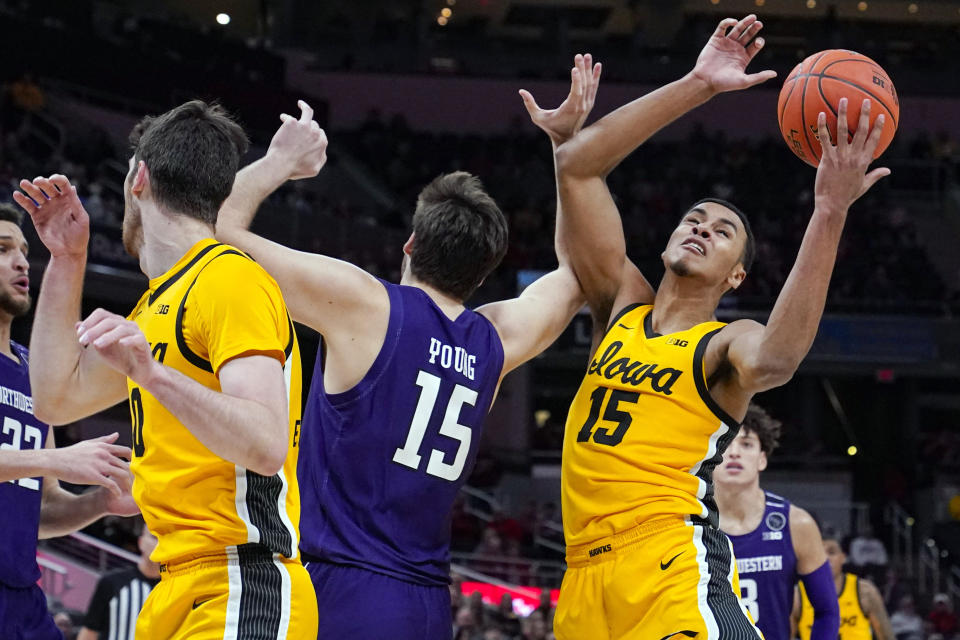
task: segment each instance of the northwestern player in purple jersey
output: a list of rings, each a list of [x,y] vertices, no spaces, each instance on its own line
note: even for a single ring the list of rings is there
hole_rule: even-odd
[[[723,463],[714,470],[715,495],[720,515],[720,528],[732,542],[740,578],[741,599],[767,640],[788,640],[792,638],[791,613],[797,579],[802,580],[814,603],[815,615],[812,640],[836,640],[839,627],[839,610],[830,567],[824,551],[818,526],[810,514],[781,497],[760,489],[759,478],[778,442],[781,424],[756,405],[750,404],[738,435],[724,453]]]
[[[249,252],[279,283],[294,319],[319,331],[323,337],[301,432],[301,550],[316,589],[320,614],[319,637],[358,640],[450,640],[452,626],[449,589],[450,514],[455,497],[472,469],[485,419],[504,375],[544,350],[560,335],[584,301],[577,281],[560,251],[560,266],[525,289],[519,297],[470,310],[463,305],[500,261],[507,248],[507,219],[476,178],[462,171],[440,176],[420,192],[413,218],[413,231],[403,248],[401,285],[389,284],[346,262],[287,249],[246,231],[260,202],[286,179],[315,175],[325,160],[326,138],[304,102],[300,120],[286,116],[265,157],[239,173],[232,193],[219,214],[218,237]],[[570,125],[570,135],[581,125],[594,99],[580,82],[570,96],[580,117]]]
[[[131,477],[124,457],[129,458],[130,449],[114,444],[117,433],[56,450],[51,428],[34,417],[29,379],[27,349],[10,339],[12,320],[28,313],[30,306],[27,243],[20,228],[22,214],[11,205],[0,205],[0,422],[0,511],[3,515],[3,524],[0,528],[0,638],[7,640],[48,640],[63,638],[47,610],[45,597],[37,583],[41,575],[36,558],[38,539],[66,535],[105,515],[132,515],[138,512],[129,493]],[[101,485],[100,489],[76,496],[59,488],[59,478],[77,484]]]

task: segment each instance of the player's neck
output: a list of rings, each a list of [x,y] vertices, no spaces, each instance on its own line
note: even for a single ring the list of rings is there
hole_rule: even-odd
[[[758,482],[742,486],[723,484],[717,484],[715,494],[718,510],[721,515],[721,529],[735,535],[740,535],[748,533],[757,527],[762,519],[766,504],[764,492],[760,488]]]
[[[454,320],[461,314],[464,309],[463,302],[442,292],[430,285],[418,280],[410,274],[405,274],[401,280],[402,285],[417,287],[424,291],[450,320]]]
[[[153,279],[165,273],[175,264],[200,240],[214,237],[214,230],[212,226],[200,220],[188,216],[165,213],[157,209],[149,210],[145,207],[142,215],[143,233],[143,243],[139,253],[139,259],[142,271],[148,278]]]
[[[841,572],[840,574],[834,577],[836,591],[839,595],[842,591],[844,586],[845,578],[845,573]]]
[[[657,291],[654,303],[655,308],[652,319],[654,330],[662,335],[688,329],[698,324],[714,320],[720,297],[715,287],[709,287],[692,278],[678,276],[668,270],[665,275]]]

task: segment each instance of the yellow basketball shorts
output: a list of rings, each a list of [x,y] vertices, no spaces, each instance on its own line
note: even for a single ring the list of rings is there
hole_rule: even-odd
[[[249,544],[236,547],[229,547],[223,555],[199,557],[161,566],[161,581],[149,595],[137,620],[136,634],[137,640],[312,640],[317,637],[318,617],[315,593],[309,575],[300,562],[284,558],[257,544]]]
[[[682,640],[689,637],[704,640],[757,640],[762,638],[739,599],[739,580],[730,542],[723,533],[712,527],[672,519],[652,522],[593,543],[567,549],[567,570],[563,579],[555,620],[555,632],[557,640]]]

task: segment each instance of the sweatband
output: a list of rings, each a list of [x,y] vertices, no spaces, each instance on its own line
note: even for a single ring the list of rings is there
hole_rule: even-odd
[[[814,571],[808,574],[800,576],[810,602],[814,611],[814,621],[811,631],[810,640],[836,640],[839,634],[840,618],[839,603],[834,580],[829,562],[824,562],[824,564]]]

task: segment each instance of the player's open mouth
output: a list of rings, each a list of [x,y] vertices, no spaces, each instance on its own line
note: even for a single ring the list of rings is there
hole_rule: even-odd
[[[726,470],[729,471],[741,471],[743,470],[743,466],[741,464],[737,463],[728,463],[726,466]]]
[[[19,278],[12,283],[14,288],[18,291],[22,293],[29,293],[29,279],[25,277],[23,278]]]
[[[699,241],[691,239],[684,242],[681,247],[689,250],[689,251],[697,253],[702,256],[705,256],[705,248]]]

